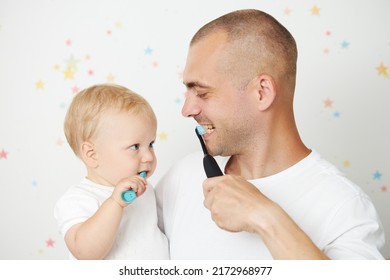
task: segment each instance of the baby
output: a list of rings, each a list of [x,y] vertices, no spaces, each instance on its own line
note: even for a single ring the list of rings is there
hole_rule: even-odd
[[[73,259],[169,259],[167,239],[157,226],[157,215],[154,188],[145,180],[152,175],[156,167],[156,159],[153,148],[156,136],[157,122],[156,117],[149,103],[139,95],[122,86],[107,84],[91,86],[75,96],[66,114],[64,128],[67,141],[74,152],[84,163],[87,170],[87,177],[82,179],[80,183],[68,189],[56,204],[55,213],[59,228]],[[136,199],[131,203],[125,202],[123,194],[129,194],[129,190],[136,194]]]

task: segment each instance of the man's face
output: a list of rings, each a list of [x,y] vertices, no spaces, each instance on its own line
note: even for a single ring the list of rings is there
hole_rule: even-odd
[[[187,88],[186,95],[186,99],[182,109],[183,116],[188,117],[192,117],[200,124],[208,128],[208,133],[203,136],[210,154],[227,156],[241,153],[250,132],[251,124],[251,111],[253,106],[248,105],[249,98],[244,90],[239,90],[236,84],[231,78],[232,74],[227,72],[221,67],[222,63],[226,66],[226,61],[222,61],[227,57],[224,49],[226,46],[226,35],[223,33],[216,33],[205,38],[191,46],[189,51],[185,68],[183,74],[183,81]]]

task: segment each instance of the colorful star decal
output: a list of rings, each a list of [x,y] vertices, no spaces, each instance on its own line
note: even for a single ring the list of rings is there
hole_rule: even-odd
[[[350,167],[351,165],[350,161],[346,160],[343,162],[343,166],[346,168]]]
[[[64,71],[63,72],[65,81],[67,79],[72,79],[72,80],[74,79],[74,75],[75,73],[73,68],[69,67],[66,67],[68,68]]]
[[[388,67],[382,63],[380,65],[376,67],[376,69],[378,73],[378,75],[382,75],[386,77],[388,77],[389,76],[388,71]]]
[[[162,142],[163,141],[167,140],[168,135],[166,134],[168,133],[162,132],[160,133],[159,134],[159,138]]]
[[[341,114],[341,113],[337,111],[333,113],[333,116],[336,118],[340,118]]]
[[[39,80],[35,83],[36,89],[40,89],[40,90],[44,89],[45,84],[44,83],[42,80]]]
[[[325,109],[326,108],[332,108],[333,102],[333,100],[332,100],[328,98],[323,101]]]
[[[107,82],[112,83],[116,82],[115,81],[115,76],[111,73],[109,73],[106,78],[107,80]]]
[[[316,15],[319,16],[320,14],[320,8],[315,5],[311,8],[311,13],[312,15]]]
[[[284,15],[289,16],[291,14],[291,10],[287,7],[283,10]]]
[[[144,54],[147,55],[152,55],[153,50],[149,47],[148,47],[144,49]]]
[[[350,43],[347,41],[345,40],[341,42],[341,46],[343,49],[347,49],[349,47]]]
[[[71,46],[72,45],[72,41],[69,39],[68,38],[65,42],[65,43],[67,46]]]
[[[61,138],[58,138],[56,142],[56,143],[58,146],[62,146],[64,142]]]
[[[77,94],[80,90],[77,86],[73,86],[72,88],[72,92],[73,94]]]
[[[372,174],[374,180],[380,180],[382,176],[382,172],[381,174],[378,170],[374,173],[373,172],[373,176]]]
[[[388,190],[387,186],[383,185],[381,188],[381,192],[387,192]]]
[[[49,247],[54,247],[54,245],[55,241],[50,238],[47,240],[46,241],[46,246]]]
[[[32,187],[36,188],[38,186],[38,182],[35,180],[33,180],[31,184],[32,184]]]
[[[75,59],[73,55],[71,55],[70,58],[65,61],[68,69],[69,68],[70,68],[76,71],[77,69],[77,64],[81,61],[76,59]]]
[[[8,153],[9,152],[6,152],[3,148],[0,152],[0,159],[7,159]]]

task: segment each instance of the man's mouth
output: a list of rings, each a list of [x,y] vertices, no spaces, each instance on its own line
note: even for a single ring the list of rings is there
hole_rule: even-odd
[[[201,125],[204,129],[207,134],[211,134],[215,129],[215,127],[211,124],[201,124]]]

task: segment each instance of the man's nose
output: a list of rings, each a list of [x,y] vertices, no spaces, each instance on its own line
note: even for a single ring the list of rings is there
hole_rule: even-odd
[[[197,99],[195,95],[190,92],[186,92],[185,96],[185,100],[181,111],[183,116],[186,117],[193,117],[199,114],[201,110],[199,104],[197,103]]]

